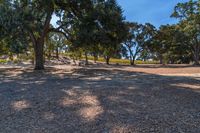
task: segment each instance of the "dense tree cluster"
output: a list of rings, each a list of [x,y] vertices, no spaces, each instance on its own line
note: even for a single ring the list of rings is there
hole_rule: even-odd
[[[68,53],[68,55],[74,59],[83,55],[86,59],[86,64],[88,64],[88,56],[94,56],[95,62],[99,57],[103,57],[108,65],[111,58],[125,58],[130,59],[130,64],[134,65],[136,59],[145,60],[150,59],[155,60],[159,60],[161,64],[166,63],[188,63],[193,62],[197,65],[199,64],[200,56],[200,2],[195,0],[191,0],[185,3],[178,3],[171,17],[179,19],[179,23],[172,25],[164,25],[157,29],[151,23],[139,24],[136,22],[126,22],[121,8],[115,0],[43,0],[0,0],[0,54],[4,55],[24,53],[28,53],[32,52],[34,55],[35,69],[39,70],[44,68],[44,63],[46,58],[51,58],[55,52],[56,54],[56,58],[59,58],[59,53],[64,51]],[[52,18],[57,23],[52,25]]]
[[[183,3],[179,3],[175,6],[173,14],[170,16],[179,19],[179,23],[172,25],[163,25],[157,30],[153,36],[145,46],[147,51],[149,51],[151,58],[158,60],[160,60],[160,64],[167,63],[187,63],[194,62],[195,65],[199,65],[200,53],[200,1],[190,0],[189,2]]]

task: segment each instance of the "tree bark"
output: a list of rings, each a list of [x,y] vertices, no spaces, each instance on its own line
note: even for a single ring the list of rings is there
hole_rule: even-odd
[[[31,30],[30,35],[30,36],[34,46],[35,58],[35,70],[43,70],[44,68],[44,46],[45,38],[47,35],[49,31],[50,24],[53,12],[54,11],[52,7],[52,11],[51,9],[47,14],[45,21],[44,27],[42,32],[40,33],[40,37],[36,39],[36,38]]]
[[[34,45],[35,60],[35,68],[33,69],[38,70],[43,70],[44,68],[44,40],[45,39],[41,38],[37,40]]]

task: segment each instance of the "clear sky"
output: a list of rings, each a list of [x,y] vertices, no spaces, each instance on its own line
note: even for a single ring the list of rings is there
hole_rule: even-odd
[[[124,12],[124,15],[128,21],[132,21],[136,22],[141,23],[149,22],[157,27],[164,24],[172,24],[177,22],[177,20],[173,18],[170,18],[170,14],[171,15],[176,4],[182,2],[186,2],[190,0],[117,0],[119,5],[123,8]]]

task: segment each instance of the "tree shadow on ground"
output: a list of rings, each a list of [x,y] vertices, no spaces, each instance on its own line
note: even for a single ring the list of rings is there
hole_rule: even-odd
[[[114,68],[112,67],[121,68],[127,67],[132,68],[136,68],[153,69],[168,68],[178,68],[176,69],[185,68],[191,68],[191,67],[195,68],[199,68],[199,66],[198,65],[186,64],[140,64],[132,65],[126,64],[128,65],[124,64],[126,65],[120,64],[112,64],[108,65],[103,63],[95,63],[97,64],[93,64],[87,65],[87,68],[99,68],[101,65],[101,67],[103,66],[105,68]]]
[[[166,76],[136,72],[132,72],[121,70],[112,70],[83,68],[81,69],[76,69],[72,71],[55,69],[48,69],[44,71],[34,71],[30,69],[0,69],[0,132],[11,132],[52,133],[81,132],[154,132],[200,132],[200,77],[194,77]]]

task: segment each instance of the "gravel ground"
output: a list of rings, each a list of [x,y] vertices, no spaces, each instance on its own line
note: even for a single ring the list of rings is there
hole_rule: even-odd
[[[182,66],[170,66],[166,67],[154,66],[139,66],[135,67],[117,66],[109,66],[97,65],[85,68],[68,66],[56,66],[48,68],[44,71],[34,71],[30,68],[11,67],[11,68],[0,66],[0,133],[79,133],[167,133],[200,133],[200,68],[196,67]]]

